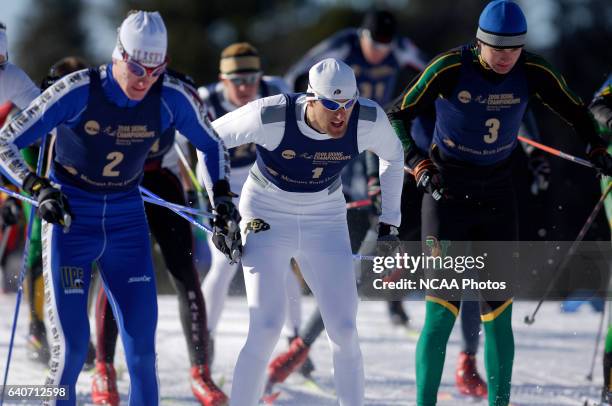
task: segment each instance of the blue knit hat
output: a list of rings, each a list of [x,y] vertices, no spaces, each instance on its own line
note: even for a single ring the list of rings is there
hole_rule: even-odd
[[[476,38],[486,44],[496,48],[512,48],[521,47],[525,44],[525,40],[527,29],[527,25],[525,17],[519,5],[510,0],[494,0],[487,5],[482,12],[479,19],[479,26],[477,31]]]

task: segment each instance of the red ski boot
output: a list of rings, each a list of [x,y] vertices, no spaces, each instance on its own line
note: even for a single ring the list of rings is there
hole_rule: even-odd
[[[288,350],[275,358],[268,367],[268,385],[284,382],[289,375],[300,367],[304,363],[308,356],[309,348],[303,341],[301,337],[297,337],[292,341]]]
[[[470,396],[486,398],[488,393],[486,382],[481,378],[477,370],[476,361],[475,356],[462,352],[461,352],[458,360],[455,377],[457,387],[461,394]]]
[[[118,393],[116,381],[117,381],[115,370],[113,364],[101,362],[96,362],[94,375],[92,381],[92,400],[95,405],[105,405],[118,406],[120,401],[119,393]]]
[[[199,365],[191,367],[191,388],[194,395],[198,400],[202,406],[225,406],[229,404],[228,397],[223,392],[213,381],[210,375],[210,371],[208,365]]]

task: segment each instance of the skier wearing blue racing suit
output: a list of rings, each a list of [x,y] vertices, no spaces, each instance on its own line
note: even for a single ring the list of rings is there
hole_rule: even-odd
[[[11,181],[39,200],[39,214],[43,219],[43,262],[48,312],[53,341],[48,385],[68,385],[68,400],[53,400],[51,404],[76,405],[75,384],[86,356],[89,333],[87,301],[92,261],[97,263],[121,333],[130,375],[130,405],[159,405],[159,391],[156,373],[155,334],[157,318],[156,290],[146,218],[139,188],[144,163],[152,146],[169,127],[174,127],[186,136],[205,155],[206,181],[217,215],[214,222],[214,239],[217,247],[231,256],[240,255],[239,234],[232,229],[240,217],[232,202],[227,176],[227,151],[208,124],[203,106],[185,83],[165,74],[167,38],[165,26],[159,12],[130,12],[120,27],[112,63],[96,69],[81,70],[67,76],[49,88],[0,132],[0,169]],[[18,151],[56,127],[58,131],[50,180],[38,177],[27,169]]]

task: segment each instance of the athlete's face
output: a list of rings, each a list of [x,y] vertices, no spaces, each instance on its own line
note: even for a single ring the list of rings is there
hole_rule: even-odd
[[[345,134],[351,114],[355,104],[354,102],[347,111],[345,108],[340,108],[334,111],[327,109],[320,100],[312,100],[314,101],[309,101],[307,114],[311,125],[319,132],[328,134],[331,138],[341,138]],[[348,100],[336,100],[339,102],[344,102]]]
[[[126,61],[113,60],[112,70],[113,76],[124,93],[129,99],[139,101],[137,100],[142,100],[153,85],[158,80],[160,76],[153,76],[147,72],[144,76],[140,77],[137,76],[129,70]]]
[[[482,58],[493,71],[499,74],[506,74],[514,67],[522,52],[522,48],[517,48],[501,49],[492,47],[482,43],[480,43],[480,53]]]
[[[227,97],[230,102],[237,107],[241,107],[251,101],[255,100],[259,89],[261,74],[259,73],[249,73],[247,74],[243,74],[225,75],[221,76],[221,80],[226,90]]]
[[[384,59],[388,56],[391,51],[391,43],[380,43],[375,41],[368,35],[362,34],[360,38],[360,43],[362,52],[367,62],[373,65],[377,65],[383,62]]]

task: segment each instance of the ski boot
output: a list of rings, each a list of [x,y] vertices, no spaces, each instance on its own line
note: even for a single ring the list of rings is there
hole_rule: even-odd
[[[92,400],[95,405],[103,405],[118,406],[120,399],[117,387],[117,382],[116,374],[113,364],[102,362],[95,362],[95,372],[92,379]]]
[[[191,388],[194,395],[198,400],[202,406],[225,406],[229,404],[229,399],[217,385],[213,381],[210,375],[209,367],[205,365],[192,366],[190,373]]]
[[[475,356],[461,351],[459,358],[455,375],[456,386],[461,394],[475,397],[486,398],[488,393],[487,385],[480,376],[477,369]]]
[[[309,348],[303,341],[301,337],[297,337],[292,341],[288,350],[275,358],[268,367],[268,384],[273,385],[279,383],[284,382],[291,373],[303,365],[308,356]]]
[[[299,373],[304,377],[307,378],[311,378],[311,375],[315,368],[314,364],[309,356],[308,356],[299,369]],[[296,330],[296,334],[293,336],[288,338],[288,343],[290,347],[293,341],[299,337]]]

